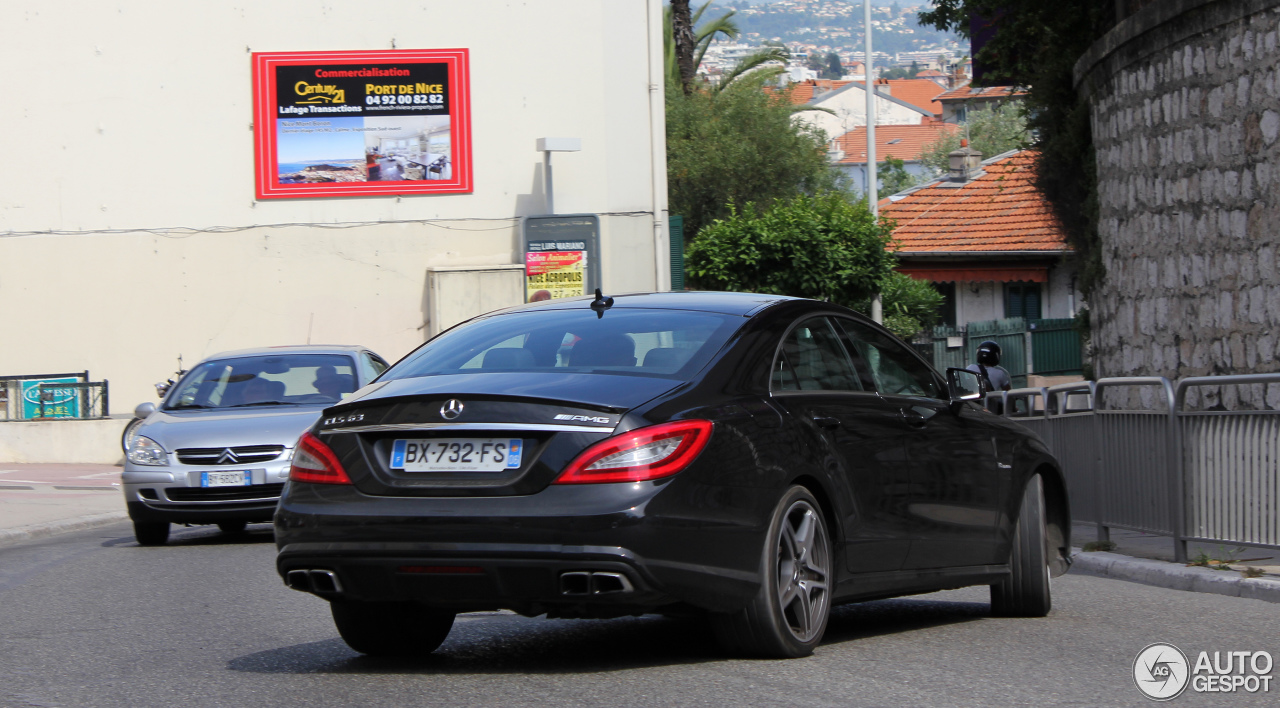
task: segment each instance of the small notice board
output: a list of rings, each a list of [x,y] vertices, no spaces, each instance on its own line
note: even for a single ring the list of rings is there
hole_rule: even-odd
[[[600,283],[599,234],[599,217],[594,214],[527,216],[522,220],[522,234],[525,270],[525,292],[526,302],[575,297],[591,294]]]

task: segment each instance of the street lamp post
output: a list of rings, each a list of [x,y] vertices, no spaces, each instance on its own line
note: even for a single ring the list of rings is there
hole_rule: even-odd
[[[868,204],[874,219],[878,219],[875,130],[876,117],[872,43],[872,25],[871,0],[864,0],[865,63],[866,127],[867,144],[866,179]],[[871,318],[878,323],[883,323],[881,294],[877,292],[873,297],[871,305]]]

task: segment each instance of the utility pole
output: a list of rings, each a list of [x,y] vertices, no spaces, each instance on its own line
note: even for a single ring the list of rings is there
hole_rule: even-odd
[[[864,0],[865,62],[867,161],[866,179],[868,204],[874,219],[878,219],[878,209],[875,131],[876,112],[875,107],[875,90],[873,64],[871,0]],[[877,292],[873,297],[871,305],[871,318],[878,323],[883,323],[881,294]]]

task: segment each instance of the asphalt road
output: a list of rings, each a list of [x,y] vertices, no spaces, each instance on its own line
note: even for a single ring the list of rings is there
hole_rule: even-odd
[[[138,548],[127,523],[0,550],[0,706],[315,706],[398,705],[713,706],[1151,706],[1130,679],[1134,658],[1148,643],[1172,642],[1194,659],[1199,651],[1268,651],[1280,661],[1280,614],[1275,605],[1237,598],[1181,592],[1074,574],[1055,580],[1055,611],[1046,619],[990,618],[985,587],[838,607],[823,645],[811,658],[787,661],[724,659],[700,622],[653,617],[598,621],[529,619],[501,612],[465,615],[436,655],[420,662],[373,660],[347,650],[331,625],[325,601],[284,588],[273,571],[274,548],[267,526],[234,540],[210,528],[179,530],[166,548]],[[1171,705],[1276,706],[1280,685],[1267,694],[1195,694],[1188,690]]]

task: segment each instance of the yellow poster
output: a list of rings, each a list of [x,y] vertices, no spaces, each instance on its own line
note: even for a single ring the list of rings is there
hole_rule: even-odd
[[[586,251],[547,251],[547,252],[526,252],[526,297],[529,302],[580,296],[585,295]]]

